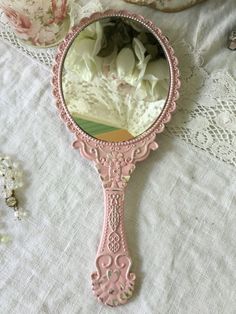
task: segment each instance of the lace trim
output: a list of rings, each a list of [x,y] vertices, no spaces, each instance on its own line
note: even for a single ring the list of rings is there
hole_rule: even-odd
[[[236,96],[235,91],[236,81],[229,73],[220,71],[209,73],[205,70],[203,65],[204,61],[200,52],[195,50],[184,41],[174,42],[174,47],[180,63],[182,88],[181,86],[181,96],[178,102],[178,110],[173,120],[169,123],[167,128],[170,134],[176,135],[185,141],[207,152],[221,160],[230,164],[236,166]]]
[[[167,127],[169,134],[180,137],[183,140],[229,164],[236,166],[236,96],[235,91],[236,81],[229,73],[221,71],[209,73],[204,69],[204,61],[201,52],[195,50],[183,40],[172,43],[180,64],[182,88],[181,89],[181,96],[178,102],[177,112],[171,122]],[[0,38],[9,43],[18,50],[48,68],[52,66],[56,48],[41,49],[25,46],[20,42],[12,32],[10,27],[2,14],[0,14]],[[97,0],[88,2],[84,7],[77,5],[77,12],[74,18],[77,21],[84,16],[90,15],[92,12],[102,10],[102,4]]]

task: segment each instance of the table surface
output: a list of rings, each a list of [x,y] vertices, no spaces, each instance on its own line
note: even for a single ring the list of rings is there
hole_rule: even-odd
[[[235,180],[236,170],[231,157],[230,163],[223,153],[214,154],[203,147],[191,143],[172,130],[181,130],[181,114],[187,103],[183,95],[178,104],[180,109],[173,118],[173,122],[166,131],[156,137],[160,149],[151,153],[147,160],[137,165],[128,185],[126,199],[126,217],[127,236],[133,263],[132,269],[137,276],[134,298],[127,305],[113,309],[98,303],[91,291],[90,273],[95,270],[94,260],[103,222],[103,196],[101,183],[92,163],[82,158],[79,153],[70,146],[74,138],[59,118],[51,92],[50,82],[51,76],[50,68],[11,45],[8,40],[0,39],[0,52],[1,87],[0,92],[0,151],[19,161],[24,171],[24,187],[16,192],[22,206],[29,212],[29,216],[19,223],[14,220],[12,213],[1,200],[0,233],[8,233],[12,238],[12,243],[0,245],[0,314],[88,313],[193,314],[236,314],[236,213]],[[174,43],[182,39],[191,45],[193,54],[204,58],[204,71],[220,80],[220,75],[225,78],[226,74],[234,80],[236,73],[236,54],[226,49],[227,34],[235,25],[236,1],[232,0],[226,2],[211,0],[180,13],[167,14],[117,1],[112,7],[125,8],[142,13],[156,22]],[[208,113],[212,108],[206,106],[208,99],[201,91],[197,98],[188,97],[188,106],[198,103]],[[217,89],[211,98],[216,99],[215,107],[219,108],[218,100],[229,96],[235,107],[235,95],[222,89],[220,97]],[[194,85],[186,85],[191,79],[185,81],[184,90],[194,91]],[[236,145],[236,134],[232,128],[230,141]],[[195,121],[196,116],[190,115],[187,121]],[[181,51],[175,44],[176,54],[181,56]],[[109,5],[109,1],[101,1],[104,8]],[[184,60],[179,67],[184,70]],[[196,67],[195,72],[200,71],[200,67]],[[196,134],[201,131],[199,125]]]

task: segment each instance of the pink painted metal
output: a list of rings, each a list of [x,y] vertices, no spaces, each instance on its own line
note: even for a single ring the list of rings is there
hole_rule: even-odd
[[[97,270],[92,274],[92,285],[94,293],[100,301],[107,305],[114,306],[127,303],[133,293],[136,275],[130,271],[131,265],[131,260],[126,241],[124,226],[124,196],[125,188],[132,172],[134,171],[136,162],[141,161],[148,157],[151,150],[155,150],[159,147],[155,140],[156,134],[164,131],[164,124],[170,120],[171,114],[176,109],[176,101],[179,96],[180,81],[179,76],[178,63],[173,50],[168,40],[157,26],[142,16],[125,11],[119,11],[109,10],[102,13],[98,12],[91,15],[90,17],[82,19],[79,25],[75,26],[67,36],[64,41],[59,47],[53,68],[53,76],[52,80],[53,92],[60,115],[70,131],[74,133],[76,137],[73,147],[80,150],[80,153],[86,158],[94,162],[103,183],[105,206],[103,231],[96,258],[96,266]],[[163,111],[154,124],[145,132],[136,138],[126,142],[107,142],[93,138],[84,132],[73,120],[64,102],[61,84],[61,75],[65,56],[71,44],[80,31],[93,22],[106,17],[115,17],[126,17],[141,23],[153,33],[162,46],[169,64],[170,72],[170,87],[168,96]]]

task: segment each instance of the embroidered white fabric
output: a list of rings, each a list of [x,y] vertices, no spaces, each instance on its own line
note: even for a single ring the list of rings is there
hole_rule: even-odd
[[[236,100],[236,93],[235,91],[236,81],[232,75],[227,71],[213,71],[209,74],[204,66],[204,58],[199,49],[193,49],[192,45],[187,43],[185,39],[177,40],[174,35],[172,42],[179,60],[180,64],[182,86],[181,93],[181,97],[178,103],[177,114],[175,118],[167,128],[170,134],[177,136],[196,147],[201,149],[230,164],[236,166],[236,110],[235,106]],[[44,49],[35,49],[21,43],[15,36],[12,31],[3,14],[0,15],[0,37],[10,43],[16,48],[28,56],[50,68],[53,63],[56,48]],[[75,22],[84,16],[88,16],[93,12],[107,8],[108,6],[104,1],[103,4],[98,0],[82,3],[75,0],[74,9],[74,16]],[[117,8],[122,8],[119,4]],[[90,95],[85,95],[86,98]]]

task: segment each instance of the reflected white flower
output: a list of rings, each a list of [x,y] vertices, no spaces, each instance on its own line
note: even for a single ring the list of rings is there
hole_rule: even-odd
[[[79,75],[80,79],[87,81],[91,80],[97,73],[101,73],[103,60],[99,57],[97,55],[101,49],[102,45],[103,37],[103,28],[102,23],[98,22],[92,24],[87,27],[81,32],[79,34],[68,51],[64,64],[65,69],[68,75],[69,76],[73,77],[73,74]]]
[[[109,20],[102,23],[100,22],[93,23],[84,29],[75,40],[68,52],[65,62],[65,68],[67,75],[73,77],[79,74],[80,80],[89,81],[93,79],[95,75],[101,75],[116,80],[115,84],[118,92],[135,92],[135,96],[139,99],[144,99],[148,97],[151,99],[158,98],[156,99],[166,98],[168,90],[168,84],[167,80],[169,77],[168,63],[162,58],[155,61],[150,61],[151,55],[147,54],[147,51],[140,39],[133,38],[131,47],[124,47],[117,55],[117,47],[115,46],[111,54],[105,57],[99,57],[98,55],[104,45],[105,38],[104,33],[104,27],[113,24]]]
[[[144,85],[142,81],[148,64],[151,58],[151,56],[149,55],[145,56],[146,50],[146,49],[143,44],[138,38],[134,38],[132,44],[136,56],[138,60],[138,62],[136,65],[135,71],[134,71],[131,85],[132,84],[136,85],[136,88],[139,89],[144,87]],[[143,90],[143,91],[137,93],[137,96],[139,93],[139,98],[141,94],[143,95],[147,93]],[[143,99],[144,96],[140,97]]]
[[[138,62],[137,66],[140,70],[141,69],[144,62],[146,49],[143,44],[138,38],[134,38],[132,44],[133,48],[139,62]]]
[[[133,52],[132,49],[128,48],[123,48],[119,53],[117,56],[116,62],[117,72],[119,79],[128,79],[128,77],[132,76],[135,65],[135,57]]]
[[[84,29],[73,42],[67,54],[64,64],[63,90],[65,99],[69,109],[74,115],[78,114],[81,119],[87,119],[91,121],[127,130],[131,135],[136,136],[146,130],[155,120],[159,115],[162,110],[168,94],[169,82],[169,67],[167,62],[162,58],[158,54],[154,57],[149,53],[140,39],[131,37],[130,43],[124,42],[124,45],[119,45],[114,39],[109,43],[110,38],[107,34],[107,28],[104,32],[104,27],[112,23],[110,20],[94,23]],[[87,89],[92,95],[90,100],[85,97],[87,101],[82,101],[81,93],[86,93]],[[93,105],[96,100],[96,106]]]
[[[143,80],[147,81],[146,88],[148,89],[148,93],[151,98],[156,99],[165,99],[167,95],[169,86],[169,70],[167,61],[164,59],[160,59],[158,60],[149,62],[146,68],[145,75],[143,76]]]
[[[145,75],[144,79],[151,80],[159,80],[168,79],[169,77],[169,69],[168,64],[166,60],[162,58],[161,58],[156,61],[153,61],[149,62],[146,68]]]

